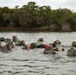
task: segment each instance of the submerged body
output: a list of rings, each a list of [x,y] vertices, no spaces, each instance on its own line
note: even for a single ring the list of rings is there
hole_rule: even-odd
[[[68,49],[67,54],[69,56],[76,56],[76,49],[72,48],[70,49]]]

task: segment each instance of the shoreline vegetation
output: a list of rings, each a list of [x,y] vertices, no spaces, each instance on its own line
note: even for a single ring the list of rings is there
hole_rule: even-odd
[[[5,6],[6,7],[0,7],[0,31],[19,31],[23,32],[28,31],[43,31],[58,32],[67,32],[76,31],[76,12],[74,12],[69,9],[65,8],[61,9],[61,8],[53,10],[52,10],[50,6],[46,5],[48,6],[40,6],[35,3],[35,2],[29,2],[25,5],[23,5],[20,9],[18,5],[13,8],[9,8]]]

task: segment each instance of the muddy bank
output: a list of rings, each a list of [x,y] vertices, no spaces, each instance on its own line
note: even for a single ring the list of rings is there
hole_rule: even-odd
[[[30,31],[35,32],[33,31],[38,31],[45,32],[43,31],[48,32],[46,31],[53,32],[71,32],[73,30],[60,30],[52,29],[48,27],[44,27],[34,28],[29,28],[17,27],[0,27],[0,31],[7,31],[5,32],[14,31],[18,31],[23,32]]]
[[[28,28],[16,27],[0,27],[0,31],[19,31],[23,32],[30,31],[49,31],[47,26],[47,28]]]

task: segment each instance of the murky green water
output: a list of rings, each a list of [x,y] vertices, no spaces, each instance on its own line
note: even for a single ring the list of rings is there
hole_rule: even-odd
[[[58,52],[57,53],[56,55],[48,54],[49,55],[44,55],[43,53],[44,49],[40,49],[22,50],[22,47],[15,46],[15,48],[11,51],[13,52],[8,53],[4,53],[0,52],[0,75],[76,75],[76,57],[68,57],[67,55],[67,51],[69,48],[70,47],[65,47],[65,51],[63,53],[62,51]],[[26,44],[33,43],[31,42],[36,42],[38,38],[43,37],[45,41],[43,42],[46,43],[50,43],[56,40],[57,39],[59,39],[62,43],[64,45],[70,46],[72,41],[76,41],[76,32],[66,33],[51,33],[47,32],[41,33],[43,32],[35,33],[22,33],[12,32],[8,33],[2,32],[4,33],[0,33],[0,36],[2,36],[6,38],[12,38],[13,35],[15,35],[21,40],[25,40]],[[1,43],[4,45],[5,45],[5,43]]]

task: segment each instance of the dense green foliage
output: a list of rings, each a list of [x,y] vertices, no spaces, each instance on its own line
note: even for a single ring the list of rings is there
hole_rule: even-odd
[[[28,4],[26,5],[24,5],[20,8],[17,7],[19,6],[15,6],[15,8],[11,9],[7,7],[0,7],[0,27],[18,27],[29,28],[44,27],[48,27],[49,30],[54,31],[67,31],[65,30],[70,31],[75,31],[76,29],[76,12],[72,12],[71,10],[65,8],[63,9],[60,8],[55,10],[52,10],[50,6],[39,6],[35,4],[37,3],[33,2],[28,2]]]

